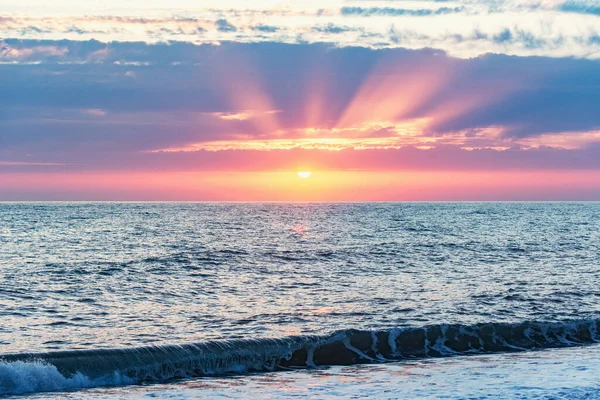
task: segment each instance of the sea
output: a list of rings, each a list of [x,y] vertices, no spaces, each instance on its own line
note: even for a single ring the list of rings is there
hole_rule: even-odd
[[[410,399],[600,399],[600,203],[154,203],[34,202],[30,203],[0,203],[0,397],[79,399],[215,398]]]

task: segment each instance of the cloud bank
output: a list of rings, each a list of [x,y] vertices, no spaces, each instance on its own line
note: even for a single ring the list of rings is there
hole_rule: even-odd
[[[340,48],[325,44],[223,43],[216,45],[78,42],[60,41],[5,40],[2,45],[9,57],[19,57],[21,63],[0,65],[0,149],[0,168],[35,170],[48,167],[79,170],[132,169],[241,169],[264,170],[290,167],[289,160],[306,159],[332,169],[442,168],[446,169],[559,168],[600,168],[600,90],[600,62],[584,59],[487,55],[472,59],[455,58],[435,50]]]
[[[90,9],[73,5],[69,8],[35,7],[33,1],[25,2],[31,7],[1,6],[0,37],[19,39],[87,41],[93,39],[103,42],[136,41],[151,43],[175,41],[199,44],[229,41],[244,43],[271,42],[292,44],[305,43],[329,43],[339,47],[360,46],[373,49],[396,48],[420,49],[427,48],[439,49],[455,57],[468,58],[490,53],[524,56],[574,57],[594,59],[600,58],[600,7],[595,2],[546,0],[536,1],[497,0],[493,1],[473,0],[436,2],[419,0],[410,2],[394,1],[359,1],[345,2],[330,0],[317,3],[308,1],[291,6],[282,6],[276,2],[239,3],[234,1],[206,2],[204,8],[182,0],[154,9],[139,2],[136,13],[114,1],[108,1],[103,9]]]

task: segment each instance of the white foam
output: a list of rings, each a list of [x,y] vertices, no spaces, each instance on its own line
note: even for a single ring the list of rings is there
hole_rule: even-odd
[[[346,338],[343,338],[342,342],[346,348],[355,353],[360,357],[365,360],[376,361],[378,360],[376,360],[366,354],[362,351],[351,345],[350,341],[348,337],[344,337]]]
[[[404,329],[398,328],[394,328],[389,331],[388,340],[388,344],[391,350],[391,355],[397,357],[402,355],[398,353],[397,345],[396,344],[396,340],[400,334],[400,333],[404,331]]]
[[[0,396],[21,394],[39,392],[47,392],[89,388],[91,387],[123,385],[132,384],[132,380],[115,373],[99,379],[91,379],[79,372],[69,377],[65,377],[59,372],[55,366],[38,361],[26,362],[22,361],[8,362],[0,362]]]
[[[427,329],[425,334],[426,340],[426,351],[433,350],[437,351],[442,355],[447,355],[445,356],[454,355],[458,353],[445,345],[447,337],[447,333],[448,327],[447,325],[440,325],[440,335],[438,335],[434,343],[431,343],[427,338]]]

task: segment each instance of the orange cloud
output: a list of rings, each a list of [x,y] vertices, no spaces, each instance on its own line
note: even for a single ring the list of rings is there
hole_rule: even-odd
[[[262,118],[266,115],[274,114],[280,112],[279,110],[262,111],[246,110],[241,110],[243,111],[233,113],[229,112],[217,112],[210,114],[222,120],[231,121],[229,120],[237,121],[241,121],[248,120],[254,118]]]
[[[517,143],[526,148],[550,147],[564,149],[580,149],[592,144],[600,143],[600,130],[596,131],[584,132],[567,132],[543,134],[538,136],[525,138],[520,138],[516,140]]]

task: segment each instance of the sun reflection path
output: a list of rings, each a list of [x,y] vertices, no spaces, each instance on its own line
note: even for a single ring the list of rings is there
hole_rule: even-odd
[[[297,224],[291,229],[293,230],[295,235],[302,236],[308,231],[308,227],[307,227],[303,224]]]

